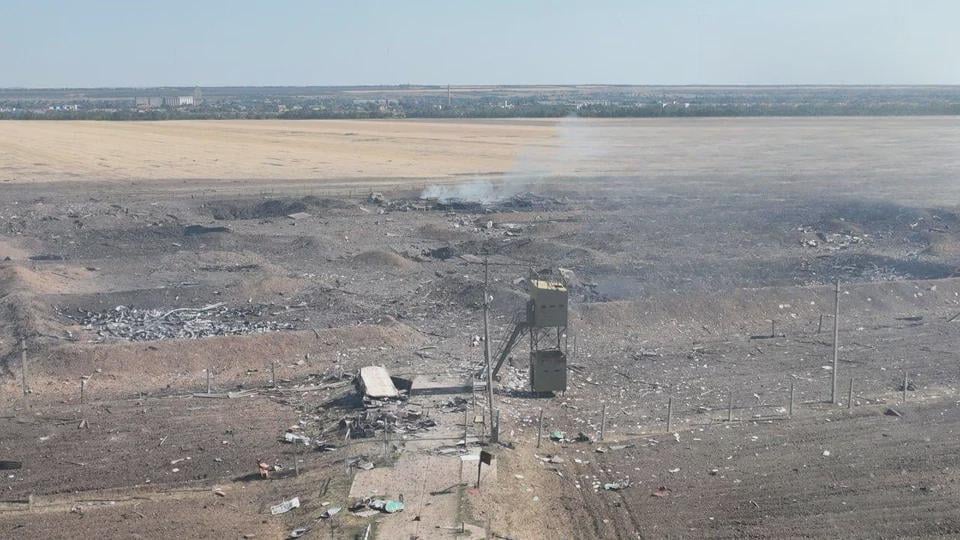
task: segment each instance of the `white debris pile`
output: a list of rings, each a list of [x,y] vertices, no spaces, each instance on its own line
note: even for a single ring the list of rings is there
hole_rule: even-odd
[[[239,335],[295,329],[291,323],[265,319],[268,314],[264,306],[246,306],[238,308],[229,307],[222,303],[196,308],[180,308],[168,310],[142,310],[121,305],[105,312],[92,312],[79,310],[80,316],[64,314],[68,318],[76,321],[102,338],[112,338],[133,341],[152,341],[166,339],[194,339],[212,336]]]

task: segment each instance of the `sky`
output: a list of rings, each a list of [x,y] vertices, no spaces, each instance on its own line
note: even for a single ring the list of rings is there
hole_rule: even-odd
[[[656,84],[669,85],[780,84],[960,84],[960,2],[953,0],[528,0],[396,0],[392,2],[365,0],[155,0],[0,0],[0,87],[85,87],[456,84]]]

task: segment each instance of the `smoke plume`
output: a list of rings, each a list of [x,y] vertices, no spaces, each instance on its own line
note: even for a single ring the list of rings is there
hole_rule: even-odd
[[[600,165],[608,145],[595,134],[597,126],[575,116],[561,118],[555,123],[553,136],[545,144],[531,144],[521,149],[511,169],[500,178],[475,178],[465,182],[453,184],[438,184],[427,187],[421,194],[421,198],[437,199],[443,202],[455,201],[489,203],[501,201],[525,192],[536,192],[538,187],[551,177],[588,173],[593,174],[602,169]]]

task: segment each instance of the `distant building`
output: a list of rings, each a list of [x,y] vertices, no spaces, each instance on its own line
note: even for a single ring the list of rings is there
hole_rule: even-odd
[[[163,98],[163,105],[169,107],[174,107],[189,106],[194,104],[194,96],[170,96]]]
[[[170,107],[172,108],[195,105],[196,101],[194,96],[149,96],[145,97],[135,97],[135,103],[138,108],[149,108]]]
[[[136,106],[139,108],[154,108],[163,106],[164,102],[162,97],[156,96],[149,97],[136,97],[135,100]]]

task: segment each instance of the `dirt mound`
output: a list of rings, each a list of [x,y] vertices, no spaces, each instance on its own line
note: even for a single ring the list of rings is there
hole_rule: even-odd
[[[468,280],[458,276],[445,279],[435,286],[433,297],[442,299],[447,302],[460,306],[478,310],[482,308],[483,290],[483,281]],[[489,288],[489,294],[492,298],[490,305],[491,310],[497,314],[506,314],[510,317],[522,310],[528,298],[526,294],[520,290],[500,283],[492,283]],[[481,275],[482,279],[482,268],[480,268]]]
[[[518,238],[507,242],[502,243],[486,242],[481,245],[476,242],[464,243],[456,247],[458,253],[486,253],[499,255],[514,256],[522,260],[535,262],[547,266],[582,267],[603,263],[603,258],[594,250],[546,239]]]
[[[307,280],[285,276],[264,276],[250,279],[245,279],[232,289],[232,293],[240,297],[250,299],[254,302],[265,302],[273,300],[278,296],[289,297],[302,290]]]
[[[278,362],[277,376],[301,375],[331,368],[343,352],[349,350],[373,351],[383,346],[385,351],[415,346],[423,339],[413,328],[388,319],[384,324],[304,331],[277,332],[240,336],[224,336],[201,339],[169,340],[148,343],[68,344],[55,346],[45,358],[34,365],[32,375],[35,380],[61,381],[95,374],[92,382],[98,389],[128,392],[198,388],[203,379],[203,369],[212,369],[221,387],[236,387],[231,381],[241,382],[250,380],[262,385],[270,361]],[[55,384],[48,391],[56,393]],[[309,361],[299,361],[309,357]]]
[[[956,259],[960,254],[960,242],[954,236],[936,232],[928,232],[923,235],[928,246],[923,252],[923,254],[935,257],[944,257]]]
[[[52,267],[46,267],[41,271],[19,266],[0,267],[0,296],[17,291],[28,291],[35,294],[80,294],[100,291],[93,281],[93,273],[86,269],[63,265]]]
[[[285,198],[281,199],[269,199],[257,201],[216,201],[205,204],[204,208],[209,215],[218,220],[264,219],[281,217],[300,212],[308,212],[325,209],[342,208],[351,207],[348,203],[335,199],[321,198],[313,196],[306,196],[298,199]]]
[[[284,269],[272,263],[264,256],[248,251],[233,252],[215,250],[217,251],[180,251],[162,257],[161,262],[157,267],[169,271],[226,272],[260,272],[281,275],[285,273]]]
[[[573,326],[601,333],[626,328],[641,338],[661,342],[668,342],[674,339],[715,339],[718,335],[726,337],[760,335],[770,331],[770,320],[777,320],[778,332],[811,332],[816,330],[821,313],[826,316],[825,327],[830,329],[834,298],[833,286],[755,288],[691,295],[665,293],[652,295],[642,300],[573,304]],[[944,316],[955,314],[955,310],[945,306],[960,293],[960,279],[953,278],[931,281],[902,281],[841,284],[842,324],[848,326],[872,324],[890,324],[897,317],[908,316],[920,311],[941,310]]]
[[[351,259],[355,262],[370,266],[391,268],[404,271],[410,271],[414,270],[419,266],[415,262],[410,260],[395,252],[384,250],[372,250],[358,254]]]
[[[13,340],[25,336],[31,337],[38,336],[59,336],[63,334],[61,326],[55,322],[55,316],[49,306],[40,301],[36,295],[23,291],[17,291],[0,298],[0,335],[7,339],[0,338],[3,345],[13,346]],[[9,347],[5,351],[0,346],[0,357],[9,352]]]
[[[27,259],[30,254],[27,250],[21,248],[17,242],[0,238],[0,261],[9,260],[18,261]]]
[[[431,224],[421,226],[418,230],[419,234],[423,237],[429,239],[446,242],[461,241],[470,237],[470,234],[463,230],[449,225]]]

